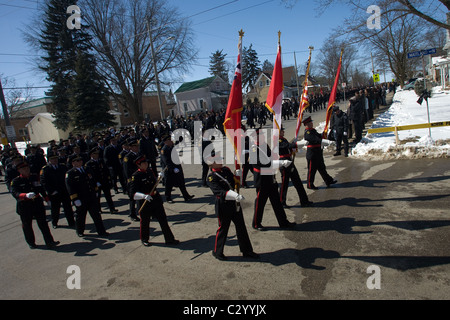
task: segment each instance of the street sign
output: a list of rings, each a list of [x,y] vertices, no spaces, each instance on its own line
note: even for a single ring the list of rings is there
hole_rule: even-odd
[[[13,139],[17,136],[16,135],[15,131],[14,126],[6,126],[6,130],[7,136],[9,139]]]
[[[435,47],[430,49],[428,49],[412,52],[408,53],[408,59],[415,58],[427,55],[434,54],[437,52]]]
[[[380,82],[380,78],[379,74],[375,73],[373,76],[374,82]]]

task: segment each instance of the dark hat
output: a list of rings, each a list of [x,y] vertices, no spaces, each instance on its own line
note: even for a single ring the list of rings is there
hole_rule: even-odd
[[[135,161],[134,161],[136,165],[140,165],[143,162],[148,162],[145,156],[143,155],[140,156],[139,155]]]
[[[49,155],[48,158],[49,159],[55,158],[59,158],[60,157],[56,154],[53,153]]]
[[[312,122],[311,116],[308,117],[301,122],[305,125],[310,122]]]
[[[93,154],[94,153],[99,153],[99,148],[98,147],[94,147],[89,150],[89,155]]]
[[[137,146],[139,145],[139,141],[136,139],[129,139],[128,141],[128,145],[131,146]]]
[[[71,163],[72,162],[79,160],[83,160],[83,159],[80,155],[76,154],[72,154],[69,158]]]
[[[23,161],[21,162],[16,165],[16,169],[20,169],[25,167],[29,167],[28,163],[25,161]]]

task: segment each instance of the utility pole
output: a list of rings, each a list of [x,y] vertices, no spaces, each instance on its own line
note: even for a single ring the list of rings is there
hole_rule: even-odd
[[[7,137],[9,142],[15,147],[15,143],[14,139],[16,137],[10,134],[8,135],[9,128],[11,128],[11,124],[5,98],[1,81],[1,78],[0,81],[0,100],[2,105],[3,115],[4,113],[5,124]]]
[[[160,110],[161,120],[164,120],[165,116],[164,114],[164,110],[162,104],[160,85],[158,75],[157,66],[156,62],[154,49],[152,36],[150,26],[150,19],[148,19],[147,24],[149,37],[150,41],[152,56],[154,70],[155,74],[155,78],[157,90],[159,106]]]

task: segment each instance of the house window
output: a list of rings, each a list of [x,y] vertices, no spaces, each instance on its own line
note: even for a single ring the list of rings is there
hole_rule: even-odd
[[[187,113],[188,109],[188,104],[187,103],[183,103],[184,113]]]
[[[270,86],[270,82],[267,78],[266,82],[266,86]]]
[[[124,117],[129,117],[129,113],[128,109],[124,109],[123,112],[124,110],[123,114],[124,112]]]
[[[204,105],[204,100],[202,99],[199,100],[199,105],[200,109],[203,109]]]
[[[260,81],[259,83],[259,87],[261,87],[262,89],[263,85],[263,81]]]

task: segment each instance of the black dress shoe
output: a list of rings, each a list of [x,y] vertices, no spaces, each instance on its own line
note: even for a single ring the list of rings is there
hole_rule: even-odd
[[[254,229],[260,231],[265,231],[266,229],[264,226],[260,225],[256,226],[252,226],[253,228]]]
[[[119,210],[114,208],[110,210],[110,214],[114,214],[119,212]]]
[[[309,187],[309,186],[306,188],[313,190],[318,190],[319,188],[313,185],[314,186]]]
[[[153,246],[150,244],[152,243],[150,243],[147,241],[142,241],[142,244],[147,247]]]
[[[290,206],[289,206],[284,202],[282,202],[283,209],[284,208],[290,208]]]
[[[166,241],[166,245],[176,245],[180,243],[180,241],[175,239],[172,239],[174,240]]]
[[[312,207],[314,203],[312,201],[308,201],[306,202],[301,204],[301,207]]]
[[[294,222],[290,222],[288,221],[284,224],[279,226],[282,228],[292,228],[296,226],[296,223]]]
[[[331,182],[327,183],[327,187],[329,187],[333,184],[336,184],[337,182],[338,181],[333,179]]]
[[[37,247],[37,245],[35,244],[29,244],[29,248],[32,249],[36,249]]]
[[[130,215],[131,220],[136,222],[141,220],[135,215]]]
[[[259,255],[253,252],[245,252],[247,253],[243,253],[243,257],[251,258],[255,259],[259,259],[260,257]]]
[[[171,199],[167,199],[166,202],[172,204],[175,202]]]
[[[106,232],[98,233],[99,236],[104,237],[108,237],[110,234],[109,233],[105,231]]]
[[[59,244],[61,243],[58,241],[54,241],[50,243],[48,243],[46,244],[47,248],[52,248],[58,245]]]
[[[227,259],[227,257],[226,256],[222,254],[218,254],[213,251],[212,254],[215,258],[222,261],[226,261]]]
[[[84,233],[78,233],[77,231],[77,236],[80,237],[84,237]]]
[[[185,202],[187,202],[191,200],[191,199],[195,197],[195,195],[189,195],[189,196],[185,198]]]
[[[55,229],[57,229],[58,226],[56,224],[52,224],[52,228]]]

